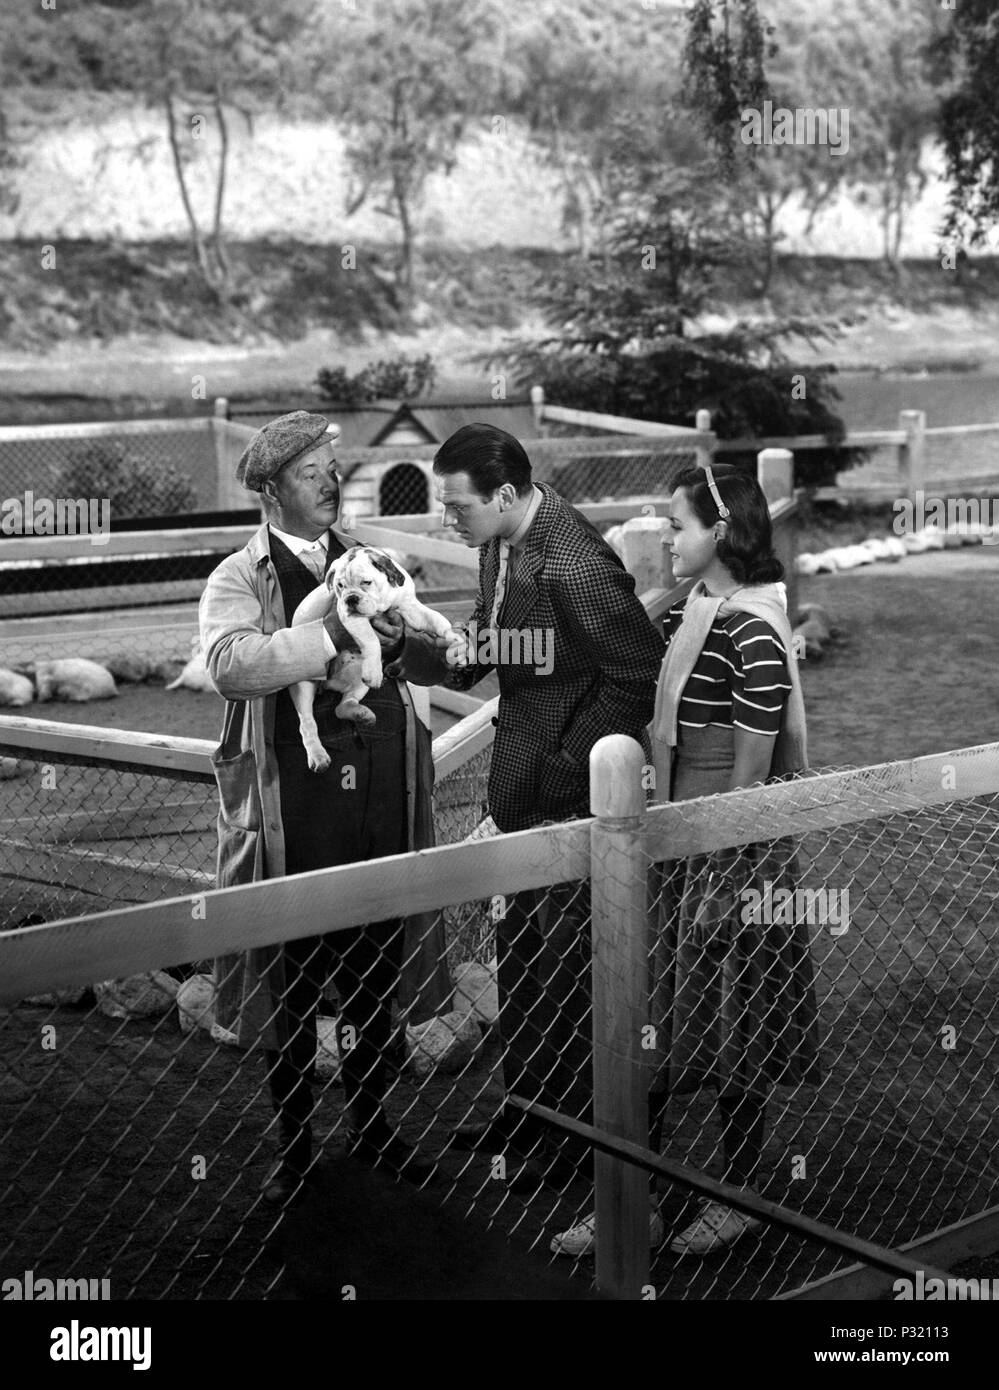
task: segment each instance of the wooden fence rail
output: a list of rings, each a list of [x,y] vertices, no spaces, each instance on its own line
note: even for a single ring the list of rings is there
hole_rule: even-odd
[[[647,873],[650,863],[806,831],[829,830],[871,816],[999,792],[999,744],[729,793],[697,802],[646,808],[640,789],[644,756],[637,742],[613,735],[595,745],[590,761],[593,818],[106,912],[0,933],[0,1004],[56,988],[119,977],[332,931],[407,912],[433,911],[479,899],[590,878],[593,886],[594,1107],[598,1125],[622,1141],[645,1149],[647,1077],[639,1039],[648,1004],[648,950]],[[598,1247],[598,1285],[614,1297],[638,1298],[649,1282],[648,1193],[645,1175],[614,1154],[601,1153],[596,1169],[598,1219],[603,1237]],[[11,747],[14,730],[6,719],[0,729],[0,747]],[[942,775],[947,766],[958,769],[956,778]]]

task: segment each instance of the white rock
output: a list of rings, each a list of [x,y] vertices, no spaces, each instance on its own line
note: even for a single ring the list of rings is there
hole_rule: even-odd
[[[820,641],[826,641],[831,637],[832,627],[827,611],[820,604],[804,604],[799,607],[796,622],[796,628],[808,624],[813,624]]]
[[[105,658],[103,664],[116,681],[127,683],[141,683],[148,679],[154,668],[154,664],[150,658],[131,652],[119,652]]]
[[[11,780],[28,775],[36,765],[32,762],[25,760],[7,757],[2,757],[0,761],[0,780]]]
[[[318,1075],[325,1078],[334,1078],[340,1074],[341,1062],[336,1035],[336,1021],[332,1018],[320,1015],[317,1019],[317,1043],[316,1070]]]
[[[881,537],[872,537],[866,539],[860,543],[860,548],[869,554],[874,562],[885,559],[888,555],[886,538]]]
[[[830,550],[825,553],[834,564],[836,570],[847,570],[857,567],[858,562],[852,551],[852,547],[846,546],[830,548]]]
[[[62,658],[53,660],[36,662],[34,666],[34,677],[37,688],[37,698],[40,703],[55,700],[74,702],[83,702],[113,698],[118,694],[114,679],[107,669],[97,663],[84,658]]]
[[[907,532],[902,538],[903,543],[907,554],[918,553],[924,553],[928,548],[925,537],[922,532]]]
[[[475,962],[463,962],[454,969],[454,1009],[460,1013],[473,1015],[483,1026],[490,1027],[497,1022],[499,1007],[495,959],[488,966]]]
[[[201,974],[196,974],[180,984],[176,995],[176,999],[181,1030],[187,1035],[199,1027],[210,1032],[215,1020],[215,987],[211,977]]]
[[[0,706],[22,707],[31,703],[35,697],[35,689],[33,683],[27,676],[10,670],[6,668],[0,668]]]
[[[217,693],[216,688],[207,671],[204,655],[198,645],[198,639],[195,637],[193,655],[175,680],[166,685],[166,690],[172,690],[180,688],[187,688],[198,691]]]
[[[238,1046],[238,1040],[235,1034],[217,1023],[212,1023],[210,1030],[210,1035],[213,1041],[223,1045]]]
[[[96,983],[94,989],[98,1009],[108,1017],[119,1019],[149,1017],[166,1013],[171,1007],[178,990],[177,982],[163,971],[153,971],[148,973],[122,979],[114,979]]]
[[[471,1059],[481,1042],[481,1030],[478,1021],[470,1014],[452,1011],[421,1024],[407,1026],[406,1032],[408,1061],[411,1068],[419,1077],[426,1077],[435,1071],[453,1073],[462,1069]]]
[[[80,986],[60,989],[28,997],[21,1001],[24,1005],[44,1007],[78,1006],[91,986]]]

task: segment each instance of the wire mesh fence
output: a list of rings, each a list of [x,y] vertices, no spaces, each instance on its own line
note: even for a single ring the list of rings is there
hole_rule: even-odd
[[[995,793],[929,806],[918,793],[872,770],[850,786],[848,823],[811,833],[768,840],[660,867],[652,943],[655,1018],[669,1020],[657,1062],[665,1112],[666,1153],[829,1225],[891,1249],[973,1215],[993,1204],[999,1165],[994,1068],[999,985],[995,939],[999,797]],[[770,1226],[750,1231],[728,1250],[716,1244],[710,1258],[655,1265],[660,1297],[769,1297],[844,1267],[843,1257]],[[711,1246],[723,1217],[687,1202],[673,1223],[691,1243]],[[808,823],[810,778],[799,785],[795,814]],[[714,800],[714,830],[725,835],[726,802]],[[813,809],[829,803],[818,783]]]
[[[206,778],[52,760],[10,784],[17,799],[4,818],[3,922],[24,950],[46,944],[44,919],[182,895],[190,948],[141,974],[110,980],[79,976],[64,993],[11,1002],[3,1011],[3,1265],[111,1280],[115,1296],[260,1298],[374,1277],[359,1246],[382,1238],[368,1206],[350,1207],[350,1164],[406,1169],[410,1148],[438,1168],[420,1192],[459,1217],[473,1243],[488,1226],[587,1288],[593,1276],[592,1171],[588,1149],[503,1103],[508,1091],[574,1119],[592,1119],[590,880],[563,874],[569,847],[586,844],[586,826],[528,832],[553,881],[522,889],[524,848],[498,879],[504,836],[460,847],[481,856],[481,897],[453,890],[444,862],[431,874],[441,907],[404,932],[396,919],[297,939],[257,957],[254,987],[198,949],[199,922],[211,921],[215,788]],[[655,808],[644,840],[652,989],[646,1013],[655,1045],[635,1053],[654,1094],[652,1148],[705,1173],[750,1186],[786,1209],[890,1247],[986,1209],[995,1191],[996,895],[999,774],[995,749],[936,763],[966,791],[936,798],[890,767],[769,787],[749,805],[737,795]],[[710,1248],[712,1220],[679,1181],[650,1188],[649,1239],[656,1296],[672,1299],[771,1297],[843,1266],[842,1256],[776,1225],[748,1229],[733,1245]],[[481,826],[488,748],[437,787],[438,840],[456,845]],[[309,1180],[284,1229],[259,1188],[276,1153]],[[302,1222],[342,1221],[345,1202],[359,1235],[339,1256],[302,1252]],[[294,885],[293,911],[339,901],[336,876],[364,871],[351,865],[322,886]],[[433,1009],[393,1011],[388,1001],[404,978],[417,998],[436,979]],[[723,913],[696,912],[712,870],[733,895]],[[275,1033],[246,1024],[246,1000],[256,1000]],[[721,1056],[728,1081],[716,1097],[708,1072]],[[709,1016],[701,1005],[722,990],[727,1004]],[[472,1120],[492,1128],[454,1135]]]
[[[30,494],[35,498],[108,499],[113,519],[216,510],[218,506],[218,448],[211,418],[195,420],[155,421],[0,428],[0,496],[11,499]]]

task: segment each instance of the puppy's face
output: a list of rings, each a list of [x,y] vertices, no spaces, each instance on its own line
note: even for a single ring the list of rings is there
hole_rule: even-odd
[[[330,566],[326,582],[339,603],[352,616],[370,617],[389,608],[406,579],[405,573],[383,552],[373,547],[354,546]]]

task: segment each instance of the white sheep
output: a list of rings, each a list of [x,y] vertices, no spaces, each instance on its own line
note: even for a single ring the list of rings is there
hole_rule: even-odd
[[[26,676],[5,668],[0,668],[0,706],[22,707],[31,703],[34,698],[34,687],[32,681]]]
[[[37,698],[40,703],[52,700],[63,700],[73,702],[83,702],[113,698],[118,694],[114,679],[104,667],[95,662],[82,658],[61,658],[48,661],[41,661],[34,664],[34,677],[37,690]]]
[[[201,650],[199,637],[195,636],[192,640],[192,655],[177,678],[165,686],[167,690],[183,688],[212,693],[217,693],[216,687],[208,674],[204,655]]]

